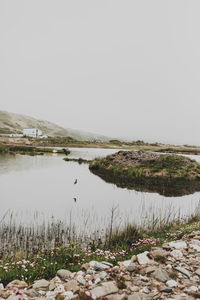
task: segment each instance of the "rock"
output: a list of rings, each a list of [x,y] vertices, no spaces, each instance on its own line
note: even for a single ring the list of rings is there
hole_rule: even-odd
[[[78,285],[76,280],[70,280],[70,281],[64,284],[64,287],[65,291],[73,291],[71,292],[76,293],[79,289]]]
[[[110,267],[111,269],[113,266],[113,264],[105,261],[102,261],[101,263]]]
[[[128,296],[128,300],[142,300],[142,299],[139,293],[135,293],[132,295]]]
[[[179,250],[174,250],[171,252],[171,256],[178,260],[184,257],[183,256],[183,255],[181,251]]]
[[[46,291],[49,289],[49,284],[50,284],[47,280],[43,279],[35,281],[33,285],[33,289],[37,291],[37,290]]]
[[[103,271],[99,273],[99,277],[103,280],[104,279],[108,276],[107,272]]]
[[[197,292],[198,290],[199,289],[195,286],[189,286],[191,287],[187,288],[187,292],[191,293],[192,292]]]
[[[190,278],[190,275],[189,270],[188,272],[185,268],[181,267],[174,267],[175,270],[181,273],[187,277]]]
[[[106,297],[106,300],[124,300],[124,294],[120,295],[118,294],[114,294],[116,295],[111,295]]]
[[[137,261],[137,256],[135,255],[133,255],[131,259],[131,263],[133,263]]]
[[[134,263],[130,263],[128,267],[126,267],[127,271],[132,272],[137,272],[139,270],[139,266],[138,265]]]
[[[172,288],[164,288],[159,291],[161,292],[168,293],[172,293]]]
[[[155,271],[157,268],[156,266],[150,266],[146,268],[145,271],[146,274],[149,274]]]
[[[185,241],[181,240],[176,240],[178,241],[173,241],[168,243],[169,246],[176,249],[186,249],[187,247],[187,245]]]
[[[118,288],[117,287],[112,281],[107,281],[109,282],[105,282],[100,285],[101,286],[95,287],[95,288],[91,290],[91,294],[95,296],[96,296],[97,299],[101,297],[104,297],[108,295],[113,294],[118,292]]]
[[[64,281],[67,279],[71,279],[71,277],[72,273],[68,270],[65,269],[61,269],[57,271],[57,276],[59,277]]]
[[[189,247],[192,249],[197,250],[195,251],[200,252],[200,246],[193,244],[189,244]]]
[[[11,300],[20,300],[23,298],[19,295],[11,295],[6,299]]]
[[[96,261],[91,261],[89,264],[90,268],[94,269],[96,271],[103,271],[110,268],[111,267],[107,265]]]
[[[37,291],[33,289],[27,289],[29,290],[25,290],[24,292],[28,297],[33,298],[37,297],[39,295]]]
[[[131,287],[130,286],[130,290],[133,292],[139,292],[139,287],[135,286]]]
[[[127,260],[119,263],[121,264],[121,265],[125,267],[128,267],[130,265],[131,261],[132,260]]]
[[[89,263],[86,263],[81,266],[81,270],[86,271],[88,270],[90,266]]]
[[[153,277],[159,281],[163,282],[164,283],[170,279],[167,272],[163,269],[162,268],[158,268],[152,275],[153,275]]]
[[[150,253],[147,251],[144,252],[137,255],[138,264],[139,263],[141,265],[147,264],[151,264],[152,263],[152,259],[151,261],[147,255],[148,254]]]
[[[78,275],[76,279],[78,283],[82,284],[80,285],[85,285],[86,283],[86,282],[83,276],[82,275]]]
[[[15,288],[22,289],[28,287],[28,284],[24,281],[17,280],[14,280],[8,284],[12,286],[13,287],[17,287]]]
[[[168,280],[166,283],[167,286],[171,288],[173,288],[177,286],[177,282],[174,280]]]
[[[53,291],[56,287],[55,283],[52,281],[51,281],[49,285],[49,291]]]
[[[200,269],[198,269],[195,271],[195,275],[196,273],[199,277],[200,275]]]
[[[167,251],[161,248],[157,248],[153,250],[150,252],[150,253],[153,258],[155,258],[159,256],[163,257],[167,257],[169,255]]]

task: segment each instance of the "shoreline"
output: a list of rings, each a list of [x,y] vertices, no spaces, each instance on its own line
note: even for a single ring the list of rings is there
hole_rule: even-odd
[[[182,146],[161,144],[159,143],[146,143],[138,141],[136,142],[121,142],[116,140],[112,140],[108,142],[90,141],[85,141],[75,140],[69,137],[50,137],[46,139],[28,138],[20,138],[8,137],[0,135],[0,147],[13,146],[20,146],[27,147],[25,146],[40,148],[62,147],[67,148],[69,147],[74,148],[88,148],[111,149],[115,149],[143,151],[147,151],[165,153],[173,153],[189,155],[200,155],[200,146],[192,146],[186,145]]]
[[[129,249],[127,245],[121,248],[117,247],[103,248],[92,245],[86,249],[80,249],[78,244],[71,242],[68,247],[58,247],[45,252],[38,253],[32,256],[24,257],[22,255],[8,260],[1,259],[0,273],[1,281],[0,292],[2,299],[7,298],[6,295],[21,296],[25,299],[31,298],[33,294],[35,299],[42,296],[48,298],[49,296],[56,297],[64,296],[64,298],[52,298],[55,299],[74,299],[81,300],[85,299],[89,300],[96,299],[133,299],[131,298],[117,298],[121,295],[128,297],[132,295],[142,297],[143,294],[147,296],[152,297],[152,289],[148,290],[148,281],[155,285],[157,298],[144,298],[145,299],[167,299],[167,295],[179,295],[181,288],[186,294],[187,299],[195,299],[199,294],[199,279],[200,273],[195,273],[198,268],[199,261],[195,266],[187,264],[194,255],[198,255],[200,241],[200,218],[196,216],[184,224],[175,223],[151,233],[143,232],[143,236],[136,239]],[[108,282],[112,282],[116,288],[107,294],[98,294],[97,291],[108,285]],[[114,298],[104,298],[111,294]],[[99,274],[104,274],[104,277],[99,278]],[[190,289],[191,286],[198,287],[194,289]],[[138,280],[142,282],[137,284]],[[96,294],[96,298],[92,297]],[[52,288],[49,288],[51,283]]]

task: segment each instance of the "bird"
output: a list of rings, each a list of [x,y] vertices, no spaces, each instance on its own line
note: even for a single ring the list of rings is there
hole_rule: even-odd
[[[74,184],[77,184],[77,179],[75,179]]]
[[[74,199],[75,204],[77,199],[75,198],[74,198]]]

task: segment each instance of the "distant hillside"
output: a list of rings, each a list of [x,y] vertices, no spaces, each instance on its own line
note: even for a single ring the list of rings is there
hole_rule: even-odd
[[[43,134],[45,134],[51,136],[69,136],[76,139],[83,140],[90,140],[88,141],[94,140],[107,141],[111,138],[109,138],[105,136],[86,132],[62,127],[48,121],[40,120],[28,116],[17,114],[11,113],[4,111],[0,111],[0,134],[18,133],[22,133],[23,129],[26,128],[37,128],[41,130],[42,130]]]

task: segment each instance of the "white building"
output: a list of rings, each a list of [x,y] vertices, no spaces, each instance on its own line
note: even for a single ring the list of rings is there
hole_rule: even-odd
[[[23,136],[33,137],[37,138],[35,137],[41,137],[42,135],[42,131],[36,128],[30,128],[26,129],[23,129]]]

